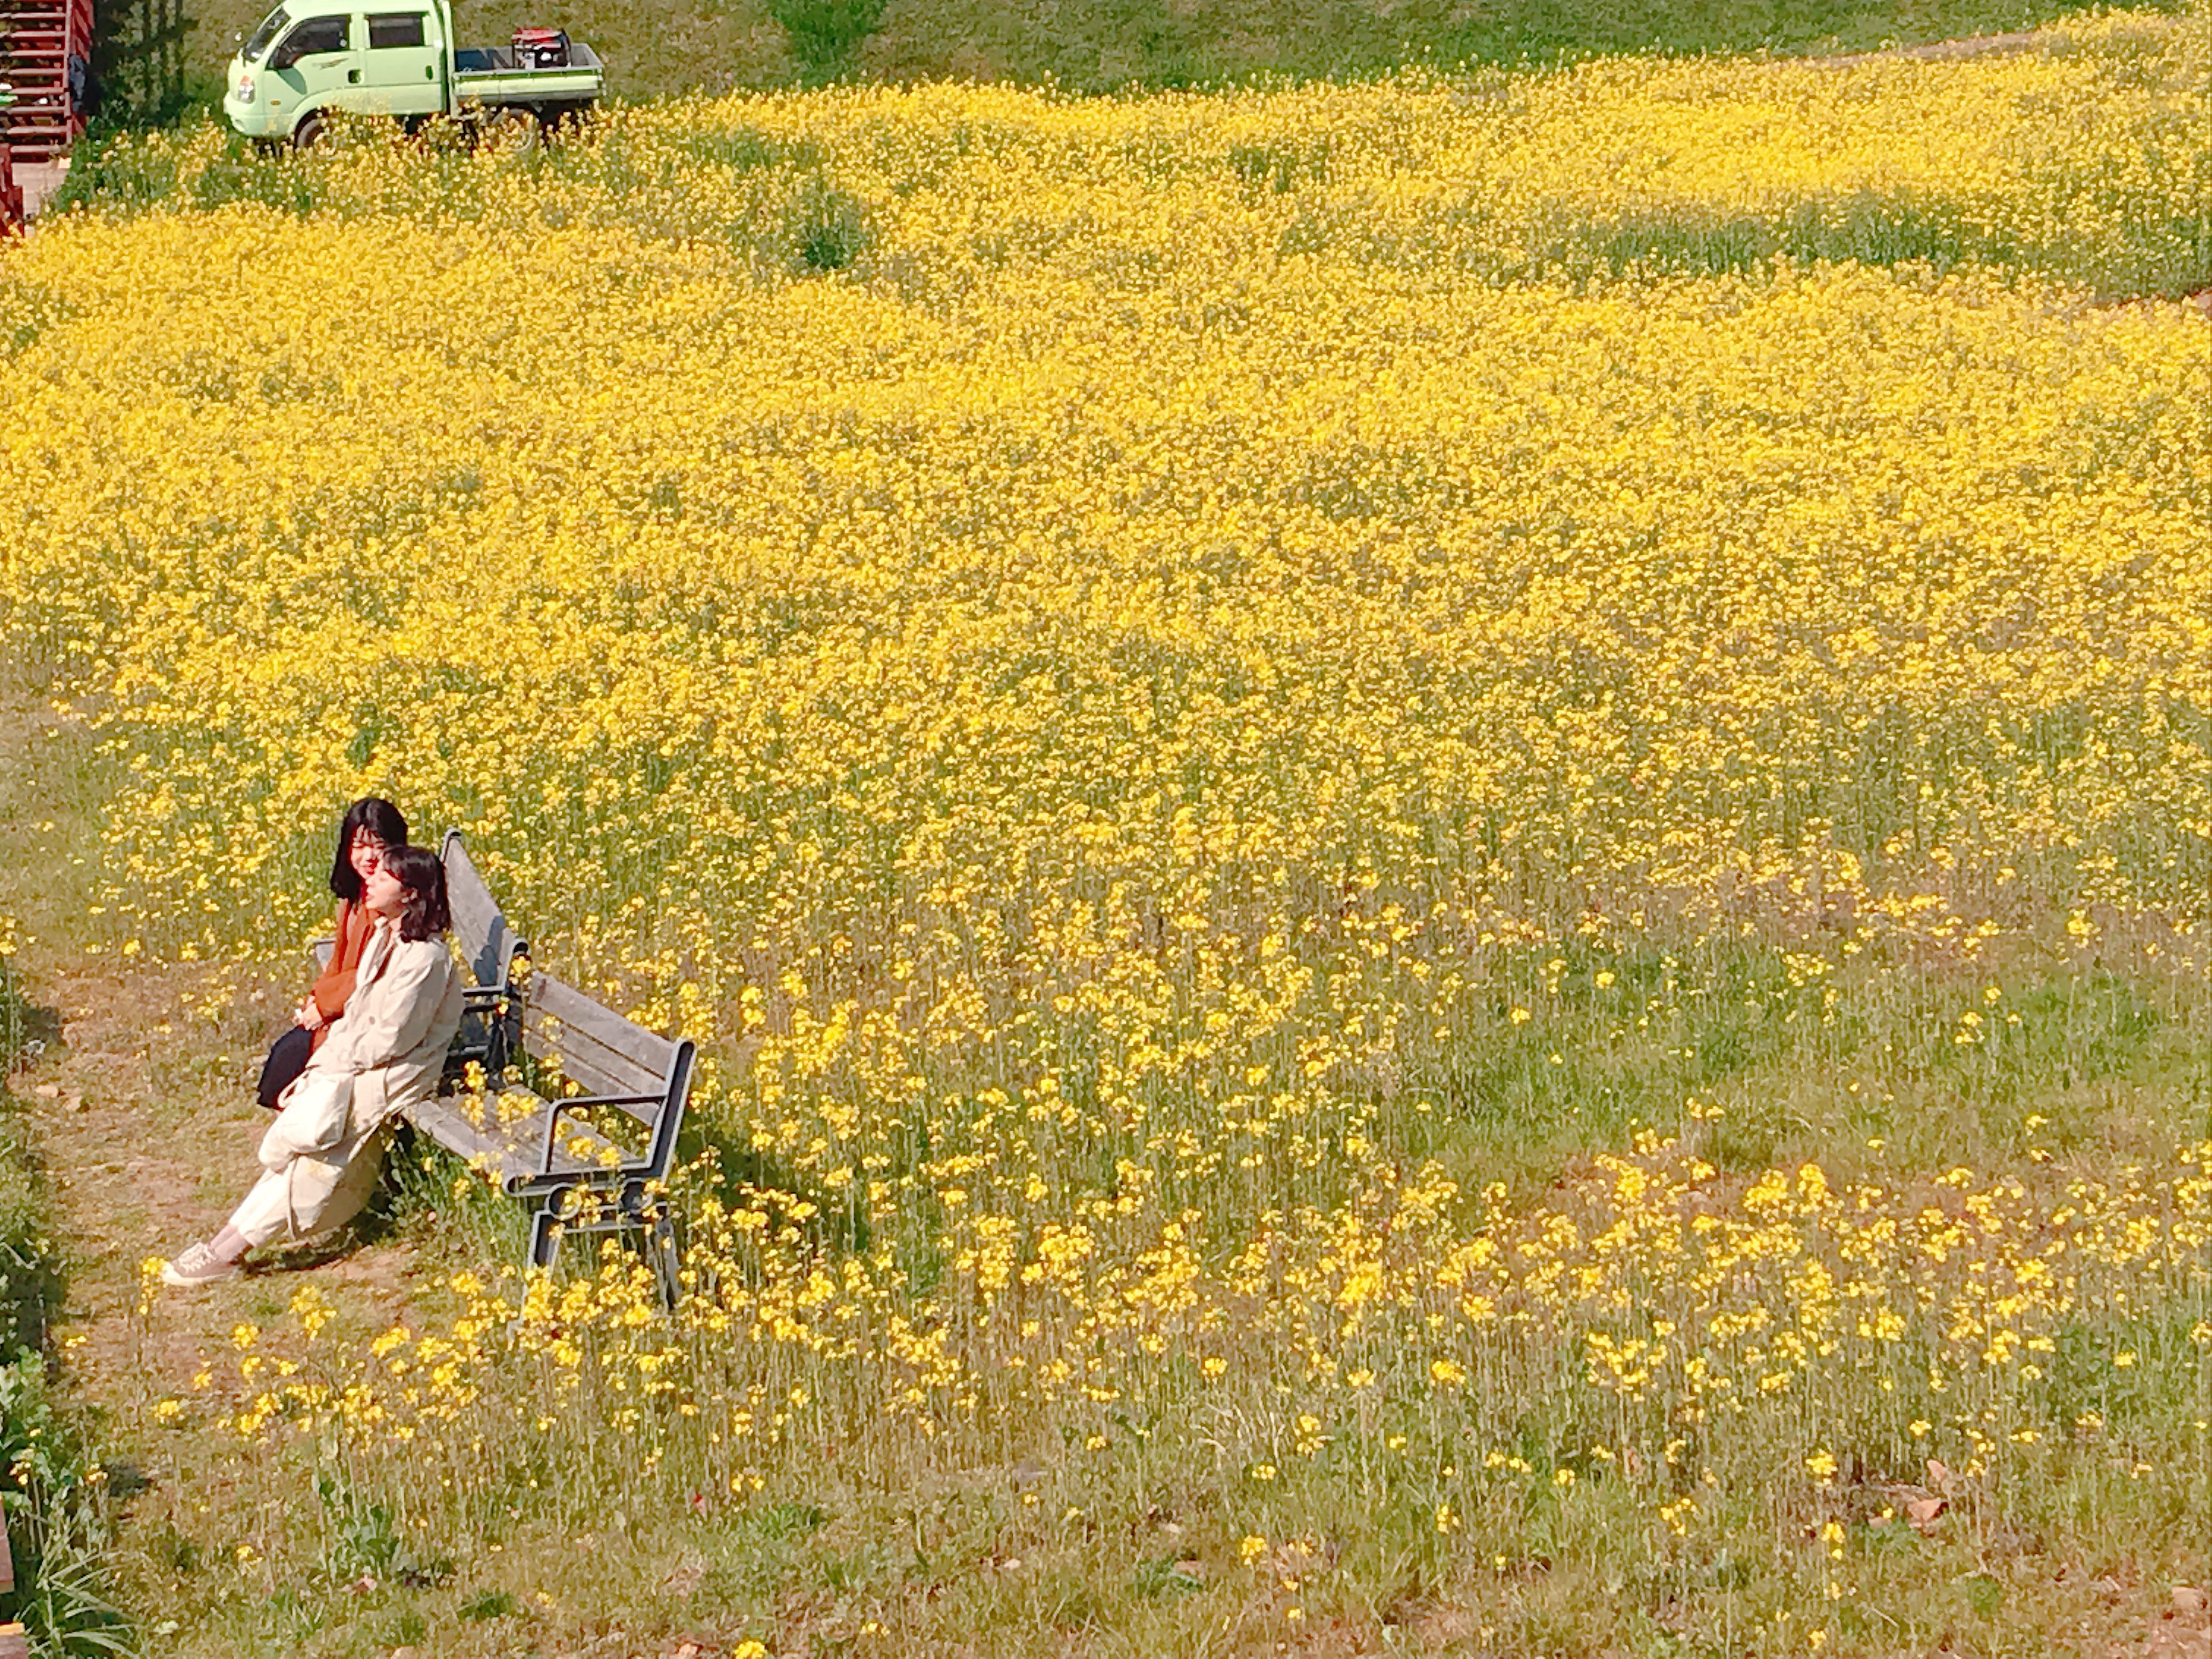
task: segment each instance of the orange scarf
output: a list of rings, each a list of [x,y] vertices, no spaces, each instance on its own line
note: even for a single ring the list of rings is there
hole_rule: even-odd
[[[313,1047],[319,1049],[342,1012],[354,988],[359,964],[374,932],[374,920],[362,905],[340,899],[333,920],[333,949],[330,960],[311,986],[310,995],[326,1022],[313,1032]]]

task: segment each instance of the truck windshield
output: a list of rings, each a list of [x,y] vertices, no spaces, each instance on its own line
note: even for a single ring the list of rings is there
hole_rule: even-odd
[[[248,61],[257,60],[290,21],[287,10],[280,6],[260,24],[246,43],[241,52],[242,58]]]

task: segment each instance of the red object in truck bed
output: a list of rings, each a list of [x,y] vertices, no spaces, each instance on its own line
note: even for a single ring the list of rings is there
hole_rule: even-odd
[[[553,69],[571,66],[570,40],[565,31],[548,27],[524,27],[514,29],[510,41],[518,69]]]

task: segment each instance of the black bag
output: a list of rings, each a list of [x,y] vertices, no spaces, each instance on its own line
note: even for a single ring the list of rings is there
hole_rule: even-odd
[[[313,1033],[296,1024],[287,1030],[272,1045],[261,1072],[257,1088],[259,1103],[264,1109],[274,1111],[279,1109],[279,1100],[285,1089],[304,1072],[313,1053]]]

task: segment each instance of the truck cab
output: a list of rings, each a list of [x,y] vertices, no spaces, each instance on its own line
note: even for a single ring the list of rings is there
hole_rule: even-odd
[[[454,42],[449,0],[284,0],[247,38],[230,64],[222,107],[235,129],[251,137],[307,145],[320,134],[327,112],[339,110],[414,122],[430,116],[524,112],[544,122],[590,106],[603,90],[604,71],[588,46],[562,45],[559,60],[538,68],[539,53],[518,59],[513,50],[461,50]]]
[[[254,137],[290,138],[302,119],[321,110],[343,109],[406,119],[445,112],[449,99],[445,83],[448,47],[441,8],[428,6],[369,10],[330,0],[287,0],[261,22],[233,60],[223,106],[234,127]]]

